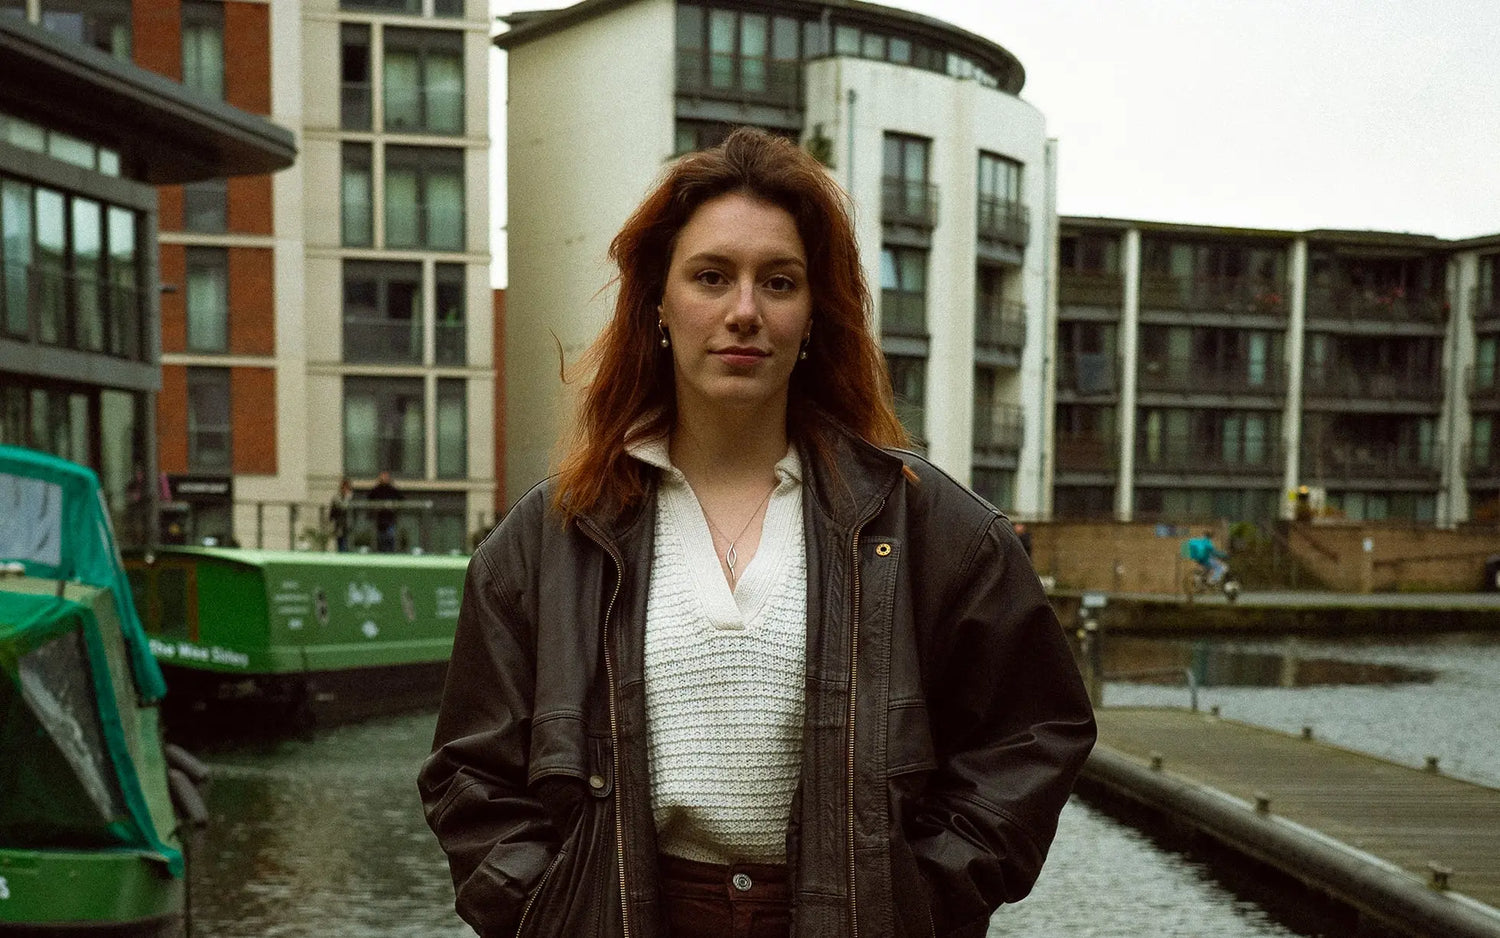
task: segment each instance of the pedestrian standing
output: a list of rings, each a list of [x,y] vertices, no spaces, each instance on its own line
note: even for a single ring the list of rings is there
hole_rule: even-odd
[[[620,270],[615,311],[591,351],[592,379],[582,395],[578,434],[556,477],[526,494],[472,557],[433,751],[418,780],[429,823],[449,858],[459,914],[481,935],[721,938],[983,936],[993,909],[1030,891],[1095,730],[1088,699],[1060,628],[1006,517],[911,451],[895,413],[845,198],[814,158],[782,138],[742,128],[718,148],[681,158],[625,224],[610,251]]]
[[[380,552],[395,552],[397,548],[397,511],[394,503],[403,500],[404,495],[393,483],[389,470],[381,470],[376,483],[366,494],[369,501],[381,503],[375,508],[374,519],[376,530],[376,549]]]

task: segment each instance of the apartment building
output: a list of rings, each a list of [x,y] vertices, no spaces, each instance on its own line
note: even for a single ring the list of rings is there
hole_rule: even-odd
[[[1495,408],[1495,267],[1500,238],[1458,242],[1402,233],[1318,230],[1302,232],[1203,227],[1116,219],[1066,217],[1059,224],[1055,517],[1268,519],[1292,514],[1294,493],[1304,485],[1320,504],[1351,519],[1457,523],[1496,498],[1489,429]]]
[[[162,373],[159,356],[162,319],[155,237],[158,226],[157,186],[232,176],[228,185],[240,185],[241,174],[263,174],[289,166],[296,155],[292,133],[223,100],[209,100],[130,63],[127,21],[85,21],[80,4],[38,10],[15,2],[0,9],[0,185],[0,442],[40,449],[90,466],[97,472],[122,544],[141,545],[152,539],[160,499],[155,439]],[[44,29],[32,23],[42,11],[57,18]]]
[[[488,4],[479,0],[11,0],[1,5],[56,34],[169,77],[198,100],[221,102],[291,127],[302,156],[291,170],[162,186],[159,196],[162,390],[156,401],[156,444],[168,500],[164,531],[172,539],[271,546],[308,544],[343,475],[362,488],[388,469],[409,498],[401,520],[405,545],[455,550],[494,510],[492,357],[488,265]],[[353,542],[373,541],[366,516],[357,515]]]
[[[756,125],[798,141],[821,159],[853,199],[864,267],[875,298],[874,320],[890,365],[900,416],[914,439],[940,465],[1004,508],[1028,515],[1040,511],[1051,489],[1045,452],[1050,414],[1048,278],[1055,214],[1053,162],[1041,113],[1017,96],[1025,81],[1021,63],[1002,46],[935,19],[865,3],[589,0],[559,11],[517,14],[494,42],[508,53],[509,288],[507,292],[506,491],[516,498],[547,473],[572,395],[559,378],[559,348],[570,365],[596,334],[611,309],[607,243],[667,163],[682,153],[715,144],[735,125]]]

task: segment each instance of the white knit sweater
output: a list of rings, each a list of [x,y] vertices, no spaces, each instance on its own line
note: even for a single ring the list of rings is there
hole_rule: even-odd
[[[783,862],[791,802],[799,775],[803,732],[806,613],[806,558],[801,503],[801,466],[794,449],[776,465],[778,484],[768,503],[759,546],[732,592],[723,574],[701,506],[682,473],[670,464],[665,438],[633,448],[631,454],[661,469],[653,560],[647,603],[644,671],[652,804],[661,852],[701,862]]]

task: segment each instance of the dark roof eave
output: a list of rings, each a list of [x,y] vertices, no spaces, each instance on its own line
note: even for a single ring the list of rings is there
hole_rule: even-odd
[[[1299,238],[1322,243],[1392,246],[1442,250],[1450,250],[1465,244],[1427,234],[1346,229],[1314,229],[1306,230],[1270,229],[1196,224],[1113,217],[1061,215],[1058,219],[1059,226],[1065,228],[1118,231],[1134,228],[1146,231],[1228,237],[1291,239]]]
[[[133,171],[130,176],[151,184],[180,183],[222,176],[269,173],[293,164],[298,150],[292,132],[261,117],[193,93],[179,83],[111,57],[95,49],[54,36],[37,26],[12,18],[0,17],[0,60],[5,62],[9,80],[0,84],[0,103],[39,115],[61,114],[56,126],[76,129],[119,147]]]

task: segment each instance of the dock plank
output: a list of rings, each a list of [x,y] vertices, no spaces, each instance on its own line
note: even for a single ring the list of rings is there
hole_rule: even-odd
[[[1101,744],[1145,765],[1159,753],[1164,771],[1250,802],[1262,793],[1269,798],[1271,812],[1379,857],[1425,881],[1431,862],[1452,869],[1451,888],[1490,906],[1500,906],[1500,790],[1413,767],[1403,766],[1321,742],[1192,711],[1148,708],[1102,708],[1097,712]]]

